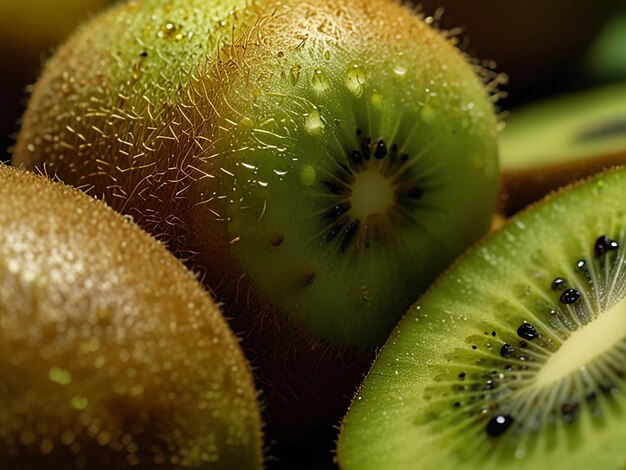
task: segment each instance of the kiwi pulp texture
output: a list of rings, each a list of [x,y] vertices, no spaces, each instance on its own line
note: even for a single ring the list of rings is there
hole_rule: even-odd
[[[626,162],[626,82],[624,82],[528,106],[513,112],[501,136],[502,199],[506,213],[514,213],[552,190],[611,165]]]
[[[126,468],[261,468],[262,448],[259,410],[250,370],[239,346],[216,305],[194,277],[168,251],[131,222],[80,191],[2,165],[0,171],[0,467],[5,470]]]
[[[291,399],[292,389],[314,387],[310,398],[324,394],[326,380],[317,380],[318,371],[335,369],[340,377],[346,368],[332,363],[339,349],[370,348],[382,342],[398,318],[437,274],[467,245],[487,230],[497,191],[496,122],[487,90],[474,69],[443,35],[428,27],[410,9],[389,0],[279,1],[263,0],[249,4],[188,0],[147,0],[120,6],[82,28],[49,63],[33,93],[14,155],[14,164],[44,171],[102,198],[162,240],[199,272],[225,307],[237,331],[241,331],[262,377],[285,402],[301,403]],[[274,386],[280,380],[293,381],[281,389]]]
[[[623,446],[624,433],[626,326],[624,319],[626,304],[625,260],[626,256],[626,169],[612,171],[556,195],[519,216],[463,257],[405,316],[387,342],[346,416],[339,440],[339,460],[343,469],[392,468],[537,468],[620,468],[626,457]]]

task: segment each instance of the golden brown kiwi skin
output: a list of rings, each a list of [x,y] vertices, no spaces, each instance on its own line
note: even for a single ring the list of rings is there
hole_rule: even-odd
[[[623,164],[626,159],[626,152],[615,152],[588,158],[582,161],[549,165],[526,170],[506,171],[502,173],[499,208],[505,215],[510,216],[520,211],[530,204],[537,201],[550,192],[564,186],[610,167]]]
[[[100,202],[64,185],[1,165],[0,176],[0,468],[11,470],[86,468],[260,468],[262,463],[260,416],[251,374],[235,337],[230,331],[218,308],[194,277],[167,250],[135,225]]]
[[[99,122],[94,123],[106,136],[85,125],[77,132],[68,132],[66,125],[78,129],[70,115],[85,117],[88,111],[68,103],[54,105],[57,94],[85,95],[100,105],[100,91],[110,87],[106,76],[91,71],[81,77],[83,63],[75,56],[108,54],[76,35],[48,66],[48,71],[35,91],[14,156],[14,163],[45,170],[104,199],[118,211],[132,215],[140,225],[163,241],[201,275],[224,307],[235,331],[241,334],[263,390],[267,408],[266,419],[289,437],[316,422],[338,419],[374,355],[373,351],[346,351],[313,337],[304,329],[294,325],[260,298],[252,281],[229,252],[227,224],[206,217],[204,194],[212,194],[211,179],[203,177],[204,165],[195,155],[210,155],[212,143],[220,138],[219,111],[214,105],[224,96],[223,88],[234,77],[249,76],[249,83],[262,85],[281,64],[280,53],[286,57],[311,43],[311,38],[322,37],[331,44],[354,49],[358,57],[387,57],[404,48],[407,57],[421,57],[425,49],[453,51],[437,33],[426,29],[410,10],[393,1],[346,0],[260,1],[244,14],[240,12],[234,28],[226,28],[235,38],[235,46],[223,48],[220,60],[198,69],[179,95],[169,96],[167,101],[137,99],[125,89],[115,100],[121,111],[117,116],[153,115],[159,118],[133,134],[136,138],[148,134],[161,137],[151,142],[133,141],[132,150]],[[144,70],[138,50],[133,67],[127,68],[128,80],[141,89]],[[28,148],[47,136],[58,139],[33,158]],[[61,67],[77,78],[71,83],[62,79]],[[250,63],[266,63],[265,72],[258,72]],[[128,119],[120,123],[125,127],[140,120]],[[142,156],[132,159],[132,168],[127,163],[133,152]],[[254,90],[251,86],[241,90],[244,95]],[[463,60],[452,52],[455,61]]]

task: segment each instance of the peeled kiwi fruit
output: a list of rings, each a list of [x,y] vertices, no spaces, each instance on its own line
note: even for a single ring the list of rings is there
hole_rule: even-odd
[[[69,187],[1,165],[0,174],[0,467],[5,470],[74,469],[104,469],[261,468],[262,462],[260,418],[252,376],[235,336],[231,333],[217,306],[191,273],[162,246],[130,221],[101,203]]]
[[[615,169],[560,192],[512,219],[506,226],[463,256],[408,312],[391,335],[357,395],[343,423],[339,439],[338,456],[342,469],[480,469],[622,468],[625,460],[624,439],[626,325],[625,318],[626,200],[626,169]]]
[[[552,190],[609,166],[626,162],[626,81],[568,96],[553,99],[512,112],[501,137],[502,201],[503,210],[508,214],[514,213]]]
[[[148,0],[122,5],[82,27],[47,65],[33,93],[13,157],[14,164],[54,176],[103,199],[163,241],[198,274],[222,304],[236,331],[241,333],[264,390],[269,415],[280,414],[287,432],[328,415],[323,400],[347,400],[366,363],[400,316],[433,279],[467,245],[488,230],[497,195],[498,177],[496,135],[497,121],[492,108],[491,87],[445,35],[426,25],[412,9],[390,0],[341,0],[228,2],[189,0]]]

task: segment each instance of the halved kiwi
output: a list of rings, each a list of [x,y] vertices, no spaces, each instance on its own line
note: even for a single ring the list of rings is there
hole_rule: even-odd
[[[536,104],[512,113],[501,136],[502,198],[503,209],[510,215],[554,189],[615,164],[626,162],[626,82],[588,91]]]
[[[47,172],[90,192],[136,220],[199,271],[241,333],[274,409],[284,416],[285,425],[296,427],[325,415],[318,405],[322,397],[342,398],[351,393],[348,377],[360,377],[354,351],[369,351],[382,342],[400,316],[434,277],[465,247],[488,229],[497,190],[496,120],[485,84],[447,37],[430,28],[413,11],[391,0],[258,1],[250,4],[191,0],[149,0],[121,6],[82,28],[50,62],[34,91],[14,155],[14,164]]]
[[[626,344],[626,169],[613,170],[555,195],[520,215],[463,257],[406,315],[390,337],[353,402],[343,424],[337,451],[342,469],[361,469],[560,468],[621,468],[624,464]]]
[[[261,468],[263,459],[259,410],[250,369],[236,340],[213,301],[190,272],[162,246],[126,218],[76,190],[2,165],[0,169],[0,468],[7,470],[145,468]]]

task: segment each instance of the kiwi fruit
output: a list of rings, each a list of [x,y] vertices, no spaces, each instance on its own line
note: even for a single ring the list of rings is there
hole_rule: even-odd
[[[7,470],[145,468],[259,468],[263,465],[260,415],[251,372],[235,336],[231,333],[217,306],[195,277],[159,243],[126,218],[75,189],[2,165],[0,169],[0,374],[0,468]]]
[[[9,157],[7,150],[12,141],[11,137],[17,132],[19,116],[24,112],[27,86],[33,83],[41,69],[44,59],[52,54],[54,48],[67,38],[80,22],[112,3],[112,0],[1,0],[0,5],[0,68],[3,72],[0,89],[0,102],[2,106],[0,110],[0,161],[6,161]]]
[[[613,17],[594,40],[586,54],[584,64],[586,78],[591,81],[598,82],[605,82],[622,80],[626,79],[626,58],[622,51],[626,40],[626,2],[622,7],[622,11]]]
[[[370,360],[373,348],[382,343],[399,317],[449,262],[488,229],[497,197],[498,177],[496,136],[498,124],[492,105],[491,88],[447,36],[426,25],[410,8],[390,0],[342,0],[227,2],[145,0],[122,5],[89,23],[74,35],[48,64],[34,90],[13,157],[13,164],[54,176],[101,198],[154,234],[203,278],[242,336],[264,391],[269,414],[279,413],[288,432],[327,415],[324,400],[342,400],[334,409],[337,415]]]
[[[626,238],[626,169],[611,170],[560,192],[513,218],[508,224],[464,255],[408,312],[390,336],[345,417],[339,439],[338,456],[342,469],[464,468],[549,469],[621,468],[624,464],[625,353],[626,331],[624,324]]]
[[[502,181],[502,192],[501,197],[503,210],[510,215],[555,189],[575,180],[601,170],[605,167],[626,162],[626,81],[535,104],[511,113],[500,140]]]

